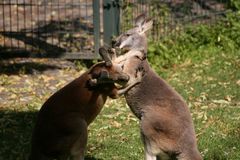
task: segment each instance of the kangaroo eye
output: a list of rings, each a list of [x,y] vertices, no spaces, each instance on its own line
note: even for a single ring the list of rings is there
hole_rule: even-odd
[[[130,36],[131,35],[127,33],[126,36]]]

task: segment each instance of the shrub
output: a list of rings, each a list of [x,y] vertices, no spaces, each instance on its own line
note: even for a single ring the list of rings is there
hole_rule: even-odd
[[[160,41],[156,42],[156,41],[149,41],[148,57],[150,61],[154,66],[156,68],[163,67],[167,67],[171,66],[175,64],[181,63],[187,59],[195,60],[197,59],[201,59],[207,56],[211,56],[209,54],[214,52],[207,53],[209,52],[201,52],[204,48],[213,49],[218,51],[222,51],[227,52],[230,54],[234,52],[238,49],[240,49],[240,12],[232,13],[227,14],[226,18],[213,25],[205,25],[201,24],[201,25],[190,26],[186,28],[184,32],[180,33],[180,35],[176,37],[176,35],[172,35],[165,37]]]

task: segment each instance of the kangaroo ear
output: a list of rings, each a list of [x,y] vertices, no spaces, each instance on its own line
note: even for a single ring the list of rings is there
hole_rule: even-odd
[[[141,14],[134,19],[135,26],[137,27],[141,27],[143,24],[146,18],[146,13],[143,13]]]
[[[108,49],[106,47],[103,47],[99,48],[99,53],[102,58],[105,62],[106,66],[112,66],[112,63],[111,58],[108,52]]]
[[[144,33],[152,28],[153,22],[151,18],[147,18],[147,17],[146,13],[144,13],[135,18],[135,26],[138,27],[138,31],[140,34]]]
[[[143,26],[142,24],[142,28],[141,33],[144,33],[152,28],[153,24],[153,20],[150,18],[149,18],[145,20]]]

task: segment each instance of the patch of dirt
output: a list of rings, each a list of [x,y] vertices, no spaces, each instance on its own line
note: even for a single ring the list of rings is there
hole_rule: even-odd
[[[18,107],[25,105],[31,105],[29,104],[39,103],[39,105],[52,94],[65,85],[82,74],[87,69],[83,67],[80,69],[72,62],[66,60],[54,59],[12,59],[8,60],[0,61],[0,109],[19,109]]]

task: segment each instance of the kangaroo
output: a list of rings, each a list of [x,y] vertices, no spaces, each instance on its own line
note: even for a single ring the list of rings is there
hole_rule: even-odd
[[[152,69],[147,59],[142,59],[136,58],[136,55],[146,55],[147,51],[147,38],[145,32],[150,29],[152,24],[151,20],[147,20],[144,14],[136,18],[135,23],[135,27],[124,33],[117,38],[115,42],[115,46],[129,51],[123,55],[114,58],[113,63],[118,63],[124,65],[123,72],[127,73],[130,77],[129,83],[136,76],[130,76],[135,73],[137,68],[143,68],[145,74],[141,78],[141,83],[137,84],[124,94],[128,105],[132,111],[140,121],[140,131],[144,147],[146,160],[161,160],[168,159],[175,160],[173,159],[184,160],[203,160],[197,148],[196,137],[193,123],[189,109],[186,103],[181,96]]]
[[[137,81],[125,88],[119,89],[116,87],[114,83],[122,85],[126,84],[130,78],[126,73],[122,72],[122,68],[117,65],[101,62],[94,65],[79,77],[71,82],[51,96],[42,106],[39,112],[32,137],[32,147],[29,160],[44,160],[55,159],[66,160],[70,157],[74,160],[84,160],[84,152],[86,147],[88,134],[87,128],[100,112],[108,96],[112,98],[116,98],[138,83]],[[106,52],[102,47],[99,52]]]

